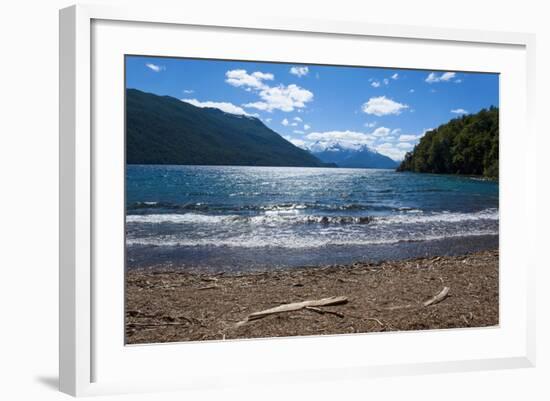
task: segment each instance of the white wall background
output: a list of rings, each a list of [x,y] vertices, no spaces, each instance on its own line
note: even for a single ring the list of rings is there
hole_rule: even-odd
[[[0,398],[7,400],[54,400],[68,398],[56,391],[57,383],[58,193],[58,9],[73,4],[71,0],[14,0],[2,3],[0,17],[0,312]],[[247,13],[251,10],[274,15],[350,20],[358,19],[370,22],[528,32],[537,33],[537,126],[541,156],[545,156],[550,148],[549,132],[543,126],[547,119],[550,60],[550,31],[545,1],[528,1],[464,0],[457,2],[434,0],[353,1],[343,0],[332,2],[285,0],[179,1],[138,1],[158,7],[179,6],[190,10],[201,8],[225,14]],[[546,284],[550,281],[550,264],[542,259],[537,271],[538,367],[533,369],[375,379],[358,382],[332,382],[282,387],[219,391],[196,394],[172,393],[122,396],[115,399],[147,400],[188,398],[216,400],[301,399],[335,400],[340,399],[439,399],[452,400],[477,399],[549,399],[550,357],[548,342],[550,335],[548,306],[550,302]],[[547,158],[539,157],[538,170],[540,187],[538,211],[541,215],[538,245],[542,256],[550,236],[542,228],[550,226],[548,216],[550,178]],[[128,4],[139,2],[127,0],[96,0],[95,3]]]

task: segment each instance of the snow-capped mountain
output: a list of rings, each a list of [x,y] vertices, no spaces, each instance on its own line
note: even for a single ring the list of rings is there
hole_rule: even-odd
[[[370,148],[366,145],[362,145],[354,147],[345,147],[335,142],[334,144],[319,146],[315,144],[310,147],[310,152],[324,163],[334,163],[340,167],[355,168],[375,168],[392,169],[397,167],[399,163],[386,156],[381,154]]]

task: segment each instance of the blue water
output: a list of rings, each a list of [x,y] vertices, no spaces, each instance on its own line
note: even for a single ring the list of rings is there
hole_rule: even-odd
[[[276,167],[198,166],[143,166],[129,165],[126,174],[126,201],[127,267],[162,267],[238,271],[243,270],[340,263],[349,263],[359,260],[395,259],[425,255],[461,253],[498,246],[498,183],[469,177],[406,173],[398,173],[391,170]]]

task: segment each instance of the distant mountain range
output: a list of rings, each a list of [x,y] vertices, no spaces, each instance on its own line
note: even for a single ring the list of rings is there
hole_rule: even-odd
[[[312,150],[312,154],[325,163],[334,163],[340,167],[351,168],[371,168],[392,169],[397,167],[399,163],[390,158],[375,151],[365,145],[355,149],[345,148],[338,144],[331,144],[333,145],[321,147],[323,150],[316,151]],[[316,149],[315,144],[311,149]]]
[[[260,119],[250,116],[230,114],[215,108],[200,108],[172,97],[152,94],[133,89],[126,89],[126,159],[128,164],[220,165],[322,167],[373,168],[397,168],[397,162],[365,146],[355,150],[342,147],[337,144],[323,147],[322,151],[305,150],[294,145],[269,128]]]
[[[295,146],[267,127],[258,119],[253,117],[226,113],[216,108],[200,108],[168,96],[160,96],[129,88],[126,92],[126,159],[128,164],[157,164],[282,166],[321,167],[326,165],[307,151]]]

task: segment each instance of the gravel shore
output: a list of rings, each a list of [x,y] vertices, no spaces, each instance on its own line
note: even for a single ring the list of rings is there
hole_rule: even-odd
[[[179,270],[165,271],[131,270],[126,273],[126,343],[130,344],[309,335],[314,335],[495,326],[499,323],[499,299],[498,250],[492,250],[457,256],[435,257],[373,263],[360,263],[237,274],[190,273]],[[285,304],[320,299],[334,296],[346,297],[347,303],[273,314],[243,324],[249,314]],[[424,307],[425,302],[441,292],[446,287],[450,288],[447,296],[439,302]]]

